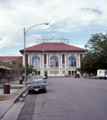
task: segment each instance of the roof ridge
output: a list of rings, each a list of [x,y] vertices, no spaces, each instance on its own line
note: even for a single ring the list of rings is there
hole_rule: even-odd
[[[75,50],[75,51],[79,50],[82,51],[80,50],[85,51],[85,49],[75,46],[63,43],[42,43],[40,44],[39,44],[29,47],[26,48],[26,52],[28,50],[29,51],[33,51],[31,50],[38,51],[43,51],[41,50],[50,51],[71,51]],[[25,50],[23,49],[21,50],[20,51],[20,52]]]

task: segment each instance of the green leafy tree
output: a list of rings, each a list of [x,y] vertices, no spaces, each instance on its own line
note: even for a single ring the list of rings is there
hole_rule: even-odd
[[[81,68],[81,70],[90,74],[91,73],[96,73],[97,71],[97,69],[107,69],[107,34],[105,35],[101,33],[98,34],[98,33],[94,34],[93,34],[90,39],[85,46],[86,49],[87,47],[87,51],[86,51],[84,56],[83,58],[83,62]]]
[[[80,68],[76,68],[76,70],[80,72],[82,75],[84,72],[81,67]]]
[[[91,73],[95,73],[97,68],[96,69],[97,65],[96,66],[97,62],[96,59],[97,61],[96,56],[96,55],[90,51],[89,51],[84,55],[83,60],[83,62],[81,67],[82,71],[86,72],[87,74],[88,72],[91,78]]]
[[[27,63],[26,67],[26,73],[29,74],[33,72],[34,71],[36,70],[33,70],[33,66],[32,65],[28,65]],[[23,67],[22,73],[24,73],[25,71],[25,67]]]
[[[97,32],[95,35],[94,33],[88,42],[87,45],[84,46],[89,49],[93,52],[95,53],[95,52],[99,55],[104,55],[102,56],[107,57],[107,35],[105,35],[101,33],[98,34]]]

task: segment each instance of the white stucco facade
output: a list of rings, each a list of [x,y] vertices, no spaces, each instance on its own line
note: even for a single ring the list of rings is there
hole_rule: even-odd
[[[29,52],[26,51],[26,53],[28,57],[27,60],[28,58],[28,63],[29,65],[33,65],[32,61],[33,57],[37,56],[38,58],[39,56],[40,62],[40,67],[35,67],[33,68],[37,70],[37,74],[44,75],[45,73],[46,72],[48,76],[65,76],[65,75],[69,76],[73,76],[77,73],[79,72],[75,70],[77,69],[75,68],[79,68],[81,64],[81,59],[80,57],[84,55],[84,52],[79,51],[77,52],[62,52],[64,51],[60,52],[47,52],[43,51],[39,52],[35,51]],[[58,67],[51,67],[50,64],[50,60],[52,56],[56,56],[58,59]],[[69,66],[68,64],[68,60],[70,56],[74,56],[76,59],[76,66],[74,67]],[[65,60],[64,65],[62,62],[62,55],[63,53],[65,57],[64,58]],[[23,53],[23,66],[25,66],[25,58]],[[44,62],[44,55],[46,55],[46,61],[47,61],[45,65]]]

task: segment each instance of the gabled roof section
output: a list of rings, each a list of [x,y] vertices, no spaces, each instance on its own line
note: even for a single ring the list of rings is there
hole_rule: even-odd
[[[22,62],[22,56],[0,56],[0,60],[17,60]]]
[[[26,51],[30,51],[28,52],[33,51],[85,51],[85,49],[70,45],[62,43],[44,43],[36,45],[26,48]],[[23,49],[19,51],[21,52],[21,53],[25,50]]]

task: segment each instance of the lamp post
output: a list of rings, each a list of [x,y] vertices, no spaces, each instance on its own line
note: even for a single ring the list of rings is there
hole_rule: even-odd
[[[27,32],[34,27],[40,25],[44,24],[45,25],[49,25],[49,23],[40,23],[42,24],[38,24],[31,27],[30,27],[26,32],[24,27],[24,54],[25,62],[24,60],[25,64],[25,86],[27,86],[26,71],[26,42],[25,37]]]

